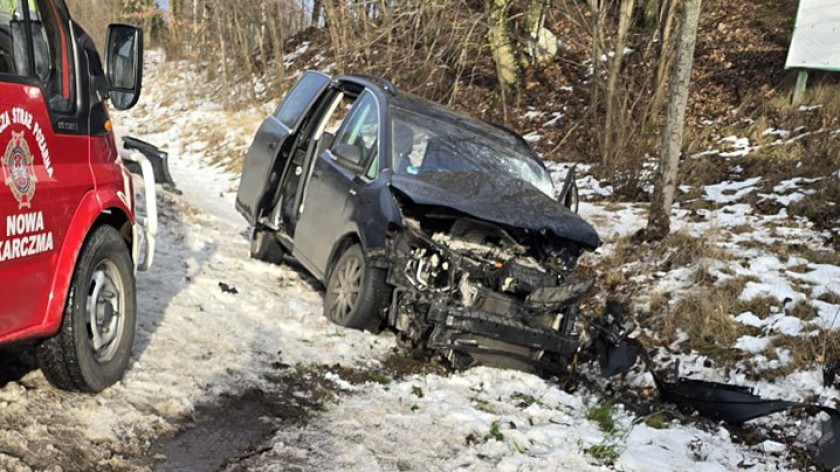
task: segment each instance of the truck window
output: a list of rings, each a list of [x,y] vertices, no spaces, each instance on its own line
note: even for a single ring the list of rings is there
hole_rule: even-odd
[[[19,76],[28,75],[27,71],[25,30],[23,26],[23,12],[20,0],[0,0],[0,74]]]
[[[23,77],[36,78],[42,86],[47,103],[53,111],[64,112],[72,111],[71,58],[69,54],[69,37],[67,29],[58,18],[58,11],[52,3],[46,0],[0,0],[0,74]],[[30,70],[29,62],[27,58],[26,13],[24,9],[28,9],[29,21],[29,30],[31,34],[34,60],[34,70]]]
[[[29,1],[30,17],[30,27],[33,40],[35,75],[39,80],[43,88],[49,106],[53,111],[68,112],[72,110],[72,83],[70,75],[71,67],[69,50],[70,38],[68,29],[69,25],[64,25],[60,19],[56,7],[51,1],[45,0]]]

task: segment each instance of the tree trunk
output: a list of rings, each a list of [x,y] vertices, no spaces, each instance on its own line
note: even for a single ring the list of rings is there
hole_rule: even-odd
[[[614,46],[614,55],[611,62],[606,89],[605,103],[606,107],[604,130],[604,139],[602,149],[602,162],[605,166],[609,164],[609,157],[613,154],[615,142],[614,136],[618,135],[617,131],[624,128],[616,119],[616,111],[619,105],[618,93],[617,89],[619,76],[623,62],[623,57],[635,5],[635,0],[621,0],[619,22],[616,40]]]
[[[228,69],[228,59],[227,42],[223,27],[226,23],[226,19],[221,16],[225,9],[221,4],[216,13],[219,17],[216,18],[217,33],[220,46],[220,63],[223,75],[224,96],[223,99],[225,104],[227,104],[230,93],[230,83]]]
[[[600,104],[600,95],[603,84],[600,79],[601,77],[601,58],[605,53],[605,31],[606,9],[606,0],[587,0],[592,16],[592,73],[593,77],[589,108],[593,110],[597,110]]]
[[[311,17],[310,22],[310,26],[318,27],[322,13],[323,9],[323,0],[313,0],[313,8]]]
[[[647,108],[644,119],[646,124],[653,124],[657,122],[667,89],[665,77],[667,73],[671,68],[674,45],[674,39],[672,35],[678,2],[678,0],[665,0],[661,7],[659,19],[660,29],[659,33],[660,41],[659,40],[660,47],[659,60],[654,81],[654,91],[653,96]]]
[[[651,206],[646,234],[647,240],[658,240],[663,238],[670,232],[670,214],[676,191],[676,182],[683,139],[685,115],[688,97],[695,44],[701,6],[701,0],[686,0],[683,9],[677,44],[674,72],[671,79],[662,148],[657,186]]]
[[[487,0],[487,6],[490,18],[490,24],[488,34],[489,45],[496,65],[497,78],[499,82],[501,97],[505,119],[507,119],[507,95],[514,90],[519,78],[519,71],[515,51],[508,34],[507,0]]]

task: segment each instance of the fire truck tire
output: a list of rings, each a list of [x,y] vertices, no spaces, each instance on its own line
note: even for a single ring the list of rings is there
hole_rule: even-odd
[[[105,225],[95,229],[84,244],[74,272],[60,330],[56,335],[43,341],[36,346],[36,359],[46,378],[56,387],[67,390],[96,393],[121,380],[128,366],[135,334],[136,314],[136,294],[133,265],[128,247],[115,228]]]

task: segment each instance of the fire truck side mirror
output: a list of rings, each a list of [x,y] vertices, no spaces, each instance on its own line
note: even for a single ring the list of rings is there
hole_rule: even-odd
[[[143,34],[141,29],[130,25],[120,24],[111,24],[108,29],[108,34],[106,56],[106,74],[110,84],[110,96],[113,106],[119,110],[126,110],[132,108],[139,99],[142,86],[143,58]]]

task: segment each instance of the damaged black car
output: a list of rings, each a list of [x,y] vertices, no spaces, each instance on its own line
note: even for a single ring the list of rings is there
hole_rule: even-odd
[[[405,351],[420,355],[436,355],[461,368],[480,363],[551,372],[565,372],[581,345],[578,302],[592,289],[593,281],[571,277],[579,257],[602,243],[595,229],[576,214],[577,192],[571,172],[558,195],[544,163],[518,134],[458,113],[399,90],[382,78],[366,76],[332,77],[312,70],[302,75],[275,112],[264,121],[247,154],[237,197],[237,208],[253,227],[251,257],[277,263],[288,253],[326,286],[324,314],[338,325],[362,329],[394,328]]]

